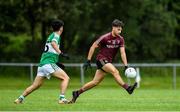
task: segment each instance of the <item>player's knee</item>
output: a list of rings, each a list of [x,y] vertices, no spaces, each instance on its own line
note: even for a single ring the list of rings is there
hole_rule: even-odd
[[[69,81],[70,79],[70,77],[68,76],[66,76],[66,80]]]
[[[119,73],[119,71],[115,69],[112,71],[113,76],[114,75],[120,74]]]
[[[63,77],[63,80],[68,81],[70,80],[69,76],[67,75]]]

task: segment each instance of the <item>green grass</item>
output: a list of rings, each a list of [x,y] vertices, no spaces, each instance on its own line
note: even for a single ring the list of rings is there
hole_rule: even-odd
[[[180,91],[178,90],[149,90],[137,89],[133,95],[128,95],[123,89],[115,88],[100,88],[96,88],[91,90],[81,95],[80,97],[75,104],[63,105],[61,105],[57,103],[58,93],[59,89],[47,89],[43,88],[35,92],[26,98],[26,100],[23,104],[19,105],[13,104],[13,102],[18,95],[23,91],[21,90],[11,89],[1,90],[1,101],[0,110],[12,111],[16,110],[17,111],[28,111],[33,110],[33,111],[37,110],[46,111],[60,111],[58,110],[65,111],[123,111],[127,110],[130,111],[134,110],[139,111],[146,111],[144,110],[153,111],[180,111],[180,105],[179,107],[180,101]],[[69,89],[67,93],[67,97],[70,97],[70,92],[71,94],[72,89]]]
[[[59,84],[59,81],[53,78],[50,80],[46,80],[43,86],[38,90],[28,96],[23,104],[19,105],[14,104],[13,102],[31,82],[27,79],[19,78],[9,78],[5,77],[5,78],[0,77],[0,111],[38,111],[36,110],[43,111],[180,111],[180,89],[174,90],[168,86],[169,84],[165,81],[169,79],[167,77],[163,80],[159,80],[159,78],[144,78],[145,82],[142,81],[141,88],[137,89],[133,95],[128,95],[126,91],[119,87],[117,85],[113,79],[108,77],[97,87],[93,88],[93,89],[88,91],[81,95],[75,104],[65,105],[61,105],[57,103],[58,99],[59,92],[58,88]],[[71,91],[80,87],[79,80],[78,78],[72,78],[68,89],[66,94],[67,98],[71,98]],[[160,86],[165,82],[165,86]],[[86,81],[90,81],[87,78]],[[152,81],[153,82],[147,82]]]

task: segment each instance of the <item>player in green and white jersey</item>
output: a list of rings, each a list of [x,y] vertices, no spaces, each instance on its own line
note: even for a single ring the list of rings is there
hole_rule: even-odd
[[[44,51],[42,54],[38,68],[37,73],[37,75],[32,85],[31,85],[27,88],[25,90],[19,97],[19,98],[14,101],[14,103],[18,104],[22,103],[26,96],[27,96],[35,90],[39,88],[42,84],[45,78],[50,79],[51,75],[52,76],[56,77],[61,80],[60,90],[59,101],[57,102],[61,103],[65,103],[64,104],[68,103],[68,101],[65,97],[65,93],[69,82],[69,78],[65,71],[56,64],[59,60],[59,56],[66,57],[64,58],[69,58],[67,54],[63,54],[61,50],[59,49],[61,37],[59,36],[62,34],[63,30],[63,25],[64,25],[63,21],[59,20],[54,20],[51,25],[53,30],[53,32],[48,38],[45,45]]]

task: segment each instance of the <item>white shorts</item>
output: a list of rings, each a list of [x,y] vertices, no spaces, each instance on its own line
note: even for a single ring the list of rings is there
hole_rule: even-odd
[[[54,63],[50,64],[46,64],[40,67],[38,67],[37,74],[37,76],[42,76],[48,78],[46,79],[50,79],[52,72],[53,74],[56,70],[57,71],[62,69],[59,67]]]

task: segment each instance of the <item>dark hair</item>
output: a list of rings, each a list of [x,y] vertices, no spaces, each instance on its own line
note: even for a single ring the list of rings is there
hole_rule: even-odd
[[[64,27],[64,22],[61,20],[53,20],[51,24],[51,26],[53,30],[54,31],[58,31],[63,25]]]
[[[112,23],[112,26],[117,27],[119,26],[122,27],[124,26],[124,23],[121,21],[117,19],[114,19]]]

